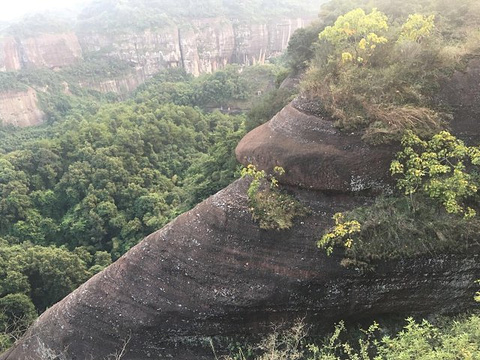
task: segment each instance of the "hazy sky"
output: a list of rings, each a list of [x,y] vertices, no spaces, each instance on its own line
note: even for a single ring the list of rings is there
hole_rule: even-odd
[[[0,0],[2,4],[0,8],[0,20],[12,20],[30,12],[42,11],[51,9],[66,8],[78,4],[91,2],[86,0]]]

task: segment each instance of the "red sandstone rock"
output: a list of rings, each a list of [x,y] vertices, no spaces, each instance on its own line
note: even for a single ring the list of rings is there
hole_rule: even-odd
[[[0,93],[0,124],[9,124],[22,127],[37,125],[43,122],[45,115],[38,107],[38,100],[36,92],[30,87],[27,91],[15,92],[8,92]]]
[[[275,166],[281,166],[286,170],[286,174],[278,179],[281,183],[309,189],[347,192],[371,189],[376,190],[387,190],[392,179],[389,175],[389,165],[393,157],[394,149],[390,146],[370,146],[363,141],[360,135],[343,133],[334,127],[332,121],[319,117],[305,114],[289,104],[270,121],[247,134],[240,142],[236,150],[237,159],[244,165],[253,164],[259,168],[271,172]]]
[[[475,306],[472,295],[475,291],[475,280],[480,276],[480,263],[476,253],[461,257],[448,255],[380,263],[376,272],[368,274],[344,268],[339,264],[341,253],[328,257],[315,246],[315,241],[335,210],[340,211],[365,203],[366,198],[343,195],[330,195],[304,190],[297,191],[296,196],[313,210],[310,216],[300,220],[288,231],[264,231],[251,221],[245,194],[248,181],[243,179],[236,182],[148,237],[109,267],[45,312],[10,351],[0,356],[1,360],[46,359],[45,354],[56,354],[60,360],[103,359],[121,349],[128,339],[124,359],[213,359],[207,337],[251,335],[269,332],[272,323],[291,323],[300,316],[308,323],[322,328],[329,327],[333,321],[398,314],[453,313]]]

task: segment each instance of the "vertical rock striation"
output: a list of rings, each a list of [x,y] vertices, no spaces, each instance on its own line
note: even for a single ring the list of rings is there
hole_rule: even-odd
[[[25,91],[12,91],[0,93],[0,122],[3,124],[7,124],[22,127],[37,125],[43,122],[44,114],[38,107],[38,100],[36,92],[31,88]]]
[[[8,36],[9,37],[0,38],[0,71],[15,71],[21,69],[20,55],[19,51],[19,47],[14,37]]]
[[[59,68],[74,64],[78,60],[82,58],[82,51],[77,36],[73,33],[58,34],[40,34],[34,37],[30,37],[22,39],[9,36],[0,39],[0,71],[15,71],[27,68]]]
[[[72,33],[66,33],[62,34],[40,34],[37,36],[20,40],[19,43],[22,66],[28,68],[52,68],[50,69],[61,68],[73,64],[78,60],[82,58],[82,51],[76,34]]]
[[[127,94],[163,69],[181,67],[194,76],[224,68],[227,64],[234,63],[249,65],[254,64],[262,64],[270,57],[277,55],[286,49],[290,37],[295,30],[306,25],[310,21],[305,19],[285,19],[267,24],[242,23],[222,17],[217,18],[195,19],[181,25],[167,25],[162,28],[155,28],[129,33],[106,33],[102,32],[82,33],[47,33],[25,38],[7,36],[0,39],[0,71],[18,71],[24,69],[36,69],[47,68],[56,70],[74,65],[85,58],[112,58],[117,59],[129,65],[127,71],[120,75],[102,75],[98,77],[77,79],[80,86],[106,93]],[[42,121],[41,112],[34,97],[34,91],[14,94],[10,91],[2,95],[6,107],[0,109],[3,124],[15,124],[19,126],[28,126]],[[15,96],[20,99],[18,109],[10,99]]]

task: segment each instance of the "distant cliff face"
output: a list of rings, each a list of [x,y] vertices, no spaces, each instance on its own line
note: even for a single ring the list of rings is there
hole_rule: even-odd
[[[102,52],[106,55],[129,62],[142,70],[145,76],[150,76],[162,69],[173,67],[183,67],[189,73],[196,75],[203,73],[211,72],[224,67],[227,63],[249,64],[264,63],[268,57],[277,55],[286,49],[290,37],[296,29],[303,27],[310,21],[305,19],[286,19],[266,24],[260,24],[238,23],[222,17],[205,19],[197,19],[188,24],[155,29],[129,34],[114,34],[108,35],[95,33],[78,35],[84,53]]]
[[[92,80],[82,81],[78,84],[82,87],[98,91],[102,93],[108,93],[110,92],[118,94],[127,94],[136,89],[140,85],[144,83],[146,79],[146,77],[142,70],[143,69],[136,69],[129,74],[119,77],[110,79]]]
[[[129,63],[137,70],[141,70],[144,76],[148,77],[163,69],[171,67],[184,67],[186,71],[195,75],[214,71],[230,63],[248,64],[263,63],[269,57],[277,55],[287,48],[288,41],[295,30],[304,26],[310,21],[305,19],[285,19],[267,24],[238,23],[219,16],[219,18],[198,19],[186,24],[169,26],[159,29],[153,29],[125,34],[86,33],[42,34],[24,39],[8,36],[0,39],[0,71],[12,71],[28,68],[60,68],[73,64],[87,54],[98,53],[123,60]]]
[[[21,127],[36,125],[42,123],[44,116],[43,112],[39,109],[37,95],[33,89],[30,88],[26,91],[15,91],[0,93],[0,120],[2,124],[9,124]]]
[[[151,77],[163,69],[181,67],[195,76],[224,68],[229,62],[248,65],[264,63],[268,58],[279,54],[286,49],[289,39],[295,30],[304,26],[310,21],[305,19],[285,19],[265,24],[257,24],[234,21],[221,17],[215,18],[197,19],[183,25],[172,25],[157,29],[150,29],[126,34],[93,32],[89,33],[77,33],[41,34],[33,37],[23,38],[11,36],[0,38],[0,71],[18,71],[24,69],[61,69],[91,56],[109,57],[123,61],[131,66],[131,70],[126,74],[109,78],[78,79],[80,86],[106,93],[128,94]],[[42,121],[41,113],[33,96],[34,92],[30,91],[22,96],[17,109],[14,102],[9,102],[7,107],[0,109],[2,116],[2,122],[22,126],[36,124]],[[5,93],[3,97],[9,99],[13,94]],[[14,114],[23,114],[16,120]]]
[[[19,47],[14,37],[5,37],[0,39],[0,71],[14,71],[19,70],[22,68],[20,60],[20,56]]]
[[[0,52],[0,69],[3,71],[14,71],[26,68],[59,68],[67,66],[82,58],[82,51],[77,36],[73,33],[66,33],[64,34],[40,34],[37,36],[24,39],[17,39],[13,37],[6,37],[0,40],[0,47],[3,51]]]

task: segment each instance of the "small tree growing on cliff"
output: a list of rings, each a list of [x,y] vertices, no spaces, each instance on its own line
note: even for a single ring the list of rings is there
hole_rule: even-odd
[[[292,196],[288,194],[280,192],[278,188],[278,180],[272,175],[267,175],[265,171],[256,169],[254,165],[250,164],[241,171],[242,177],[248,176],[252,179],[247,192],[250,210],[253,220],[257,221],[262,229],[270,229],[281,230],[290,228],[293,224],[293,219],[297,216],[303,216],[307,213],[307,209],[303,206]],[[276,166],[273,172],[278,176],[284,175],[285,171],[282,167]]]
[[[404,136],[402,143],[404,147],[391,164],[391,173],[398,176],[397,186],[405,195],[377,198],[374,204],[334,216],[335,225],[327,231],[316,244],[330,255],[335,245],[342,247],[346,258],[341,262],[346,265],[368,265],[369,260],[385,258],[390,259],[402,256],[412,256],[440,251],[456,251],[469,248],[476,240],[480,225],[474,205],[478,203],[477,191],[480,185],[479,167],[480,163],[480,148],[466,145],[448,132],[444,131],[435,135],[429,140],[422,140],[411,132]]]
[[[470,170],[480,164],[480,148],[466,146],[463,142],[446,131],[442,131],[427,141],[422,140],[416,135],[409,131],[403,138],[402,143],[404,149],[397,154],[397,159],[392,162],[390,169],[393,175],[399,175],[397,186],[404,191],[405,195],[409,196],[419,192],[439,201],[448,213],[463,214],[466,219],[476,214],[475,210],[467,205],[466,201],[476,195],[479,187],[479,174]]]
[[[388,31],[387,16],[375,9],[367,15],[363,9],[355,9],[338,18],[335,22],[333,26],[327,26],[319,35],[319,39],[329,41],[341,54],[342,62],[351,62],[359,64],[366,64],[373,53],[377,45],[386,43],[388,39],[380,34]]]

